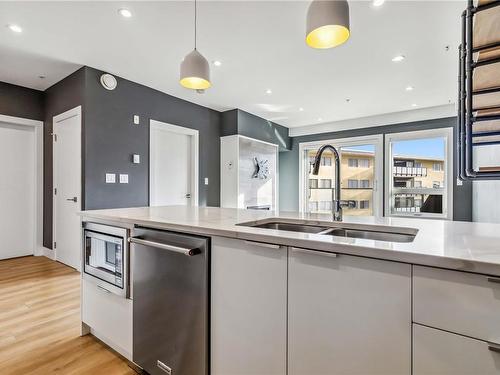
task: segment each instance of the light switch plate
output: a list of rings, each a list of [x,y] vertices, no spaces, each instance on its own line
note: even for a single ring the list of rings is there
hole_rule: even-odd
[[[128,174],[120,174],[119,177],[119,182],[122,184],[128,184]]]
[[[140,123],[140,117],[138,115],[134,115],[133,117],[133,121],[135,125],[139,125]]]
[[[205,185],[208,185],[209,184],[208,179],[208,177],[205,177],[204,182]]]
[[[132,159],[133,163],[138,164],[140,164],[140,155],[138,154],[133,154],[133,158]]]
[[[108,183],[115,183],[116,181],[116,174],[112,173],[106,173],[105,178],[105,182]]]

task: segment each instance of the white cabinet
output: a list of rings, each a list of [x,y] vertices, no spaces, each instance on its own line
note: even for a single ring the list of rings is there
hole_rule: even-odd
[[[267,206],[272,210],[276,210],[278,201],[277,192],[277,180],[278,146],[273,144],[239,135],[221,137],[221,207],[230,208],[245,208],[259,206]]]
[[[286,375],[286,368],[287,249],[274,245],[250,243],[244,241],[214,237],[212,241],[211,306],[211,373],[215,375]]]
[[[132,300],[125,298],[109,292],[83,277],[82,282],[82,321],[91,328],[91,333],[128,359],[132,361],[132,311],[133,309]]]
[[[414,321],[421,324],[453,332],[487,341],[500,343],[500,278],[477,274],[419,266],[413,266],[413,277]]]
[[[483,341],[415,324],[414,323],[413,336],[413,375],[491,375],[500,373],[500,348]]]
[[[365,374],[396,375],[409,374],[411,370],[411,270],[408,264],[344,255],[333,256],[329,254],[315,251],[289,248],[288,283],[289,287],[288,316],[288,375]]]

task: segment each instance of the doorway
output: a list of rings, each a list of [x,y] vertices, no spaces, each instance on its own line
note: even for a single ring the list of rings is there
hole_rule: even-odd
[[[43,173],[42,168],[42,139],[43,123],[39,121],[0,115],[0,169],[2,177],[0,181],[0,259],[5,259],[31,255],[41,255],[43,251],[42,246],[42,179]]]
[[[53,202],[54,222],[53,231],[54,247],[57,260],[80,271],[81,266],[81,221],[78,213],[81,209],[81,106],[80,106],[53,117]]]
[[[150,206],[181,205],[198,206],[198,163],[199,131],[153,120],[150,120],[150,193],[149,200]]]

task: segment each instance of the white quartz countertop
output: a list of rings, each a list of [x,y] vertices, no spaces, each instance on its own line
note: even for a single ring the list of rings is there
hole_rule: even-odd
[[[418,232],[413,242],[401,243],[342,237],[241,226],[236,224],[271,218],[323,221],[331,224],[330,215],[304,214],[293,212],[282,212],[232,209],[209,207],[167,206],[163,207],[147,207],[84,211],[80,213],[84,221],[109,222],[116,225],[122,224],[142,226],[210,236],[214,235],[312,249],[316,250],[355,255],[389,260],[500,276],[500,224],[479,223],[403,218],[385,218],[345,216],[343,222],[335,225],[353,224],[415,228]]]

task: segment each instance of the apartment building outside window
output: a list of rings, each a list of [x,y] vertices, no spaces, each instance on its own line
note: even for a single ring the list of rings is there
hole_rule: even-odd
[[[299,149],[303,162],[300,166],[300,206],[303,211],[314,213],[331,213],[331,205],[322,202],[331,201],[335,186],[335,168],[332,153],[327,149],[322,156],[330,159],[330,163],[322,161],[318,176],[311,175],[311,165],[318,149],[324,144],[331,144],[336,147],[341,159],[341,199],[356,201],[356,207],[343,209],[344,215],[382,215],[382,195],[383,139],[381,135],[370,136],[317,142],[300,143]],[[365,202],[362,209],[360,206],[361,201]]]
[[[404,133],[386,134],[386,215],[399,216],[409,216],[452,219],[452,129],[446,128]]]

